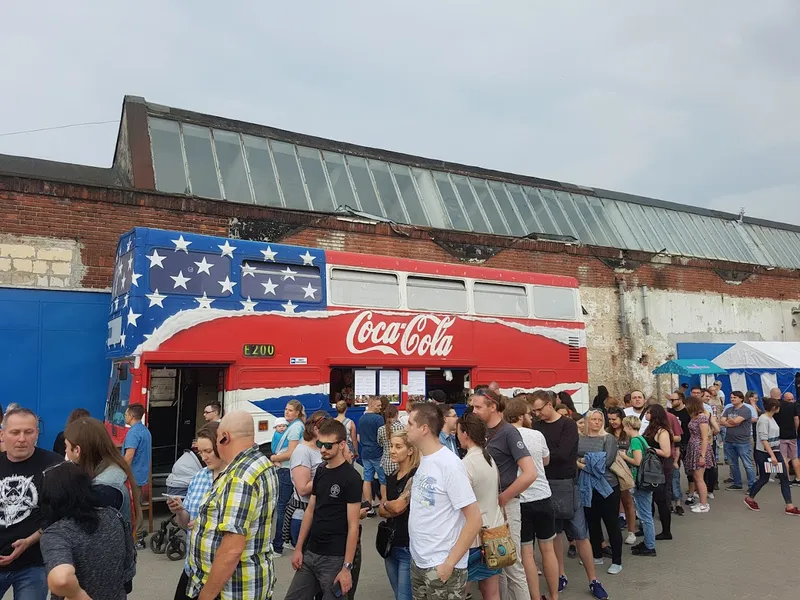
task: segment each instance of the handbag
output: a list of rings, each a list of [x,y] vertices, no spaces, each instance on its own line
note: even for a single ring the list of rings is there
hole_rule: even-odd
[[[482,527],[480,534],[480,538],[483,558],[487,566],[491,569],[499,569],[511,566],[518,561],[516,546],[512,537],[508,523],[505,508],[503,508],[504,523],[496,527]],[[495,464],[494,469],[498,477],[498,493],[500,489],[500,483],[499,472]]]
[[[620,490],[623,491],[629,490],[635,487],[635,484],[632,473],[626,462],[622,458],[618,453],[615,459],[615,461],[610,467],[611,472],[615,474],[619,480]]]
[[[575,513],[575,504],[576,486],[573,479],[555,479],[549,481],[554,512],[554,518],[562,520],[569,520],[573,518]]]
[[[395,532],[394,525],[388,521],[379,522],[376,535],[376,549],[379,555],[384,559],[388,557],[392,548]]]

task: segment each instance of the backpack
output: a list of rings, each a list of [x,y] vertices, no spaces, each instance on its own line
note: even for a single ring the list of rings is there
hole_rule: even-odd
[[[666,481],[662,463],[660,458],[656,453],[655,449],[648,448],[644,451],[641,463],[638,468],[636,484],[638,489],[645,491],[653,491],[660,485],[665,484]]]

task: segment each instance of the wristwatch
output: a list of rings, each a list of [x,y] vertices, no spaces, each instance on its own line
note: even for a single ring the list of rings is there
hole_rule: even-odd
[[[353,569],[353,563],[347,562],[346,561],[343,565],[343,568],[348,570],[349,571]]]

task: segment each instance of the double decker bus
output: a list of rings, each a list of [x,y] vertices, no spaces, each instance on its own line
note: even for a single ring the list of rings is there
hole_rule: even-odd
[[[577,283],[573,278],[344,252],[136,227],[120,237],[116,256],[107,344],[112,370],[105,417],[111,435],[118,443],[125,435],[123,416],[128,404],[144,404],[153,440],[153,473],[164,472],[191,443],[203,420],[203,409],[210,401],[218,401],[225,411],[242,409],[252,413],[259,445],[271,441],[274,420],[292,398],[303,403],[307,415],[321,408],[330,411],[338,399],[348,402],[348,416],[357,420],[370,395],[386,396],[402,410],[410,398],[441,390],[450,402],[463,404],[471,388],[496,381],[505,395],[542,388],[570,393],[579,409],[588,407],[586,340]]]

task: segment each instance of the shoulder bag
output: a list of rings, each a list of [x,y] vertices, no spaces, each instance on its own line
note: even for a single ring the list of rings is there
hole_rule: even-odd
[[[378,526],[376,536],[376,549],[379,555],[384,559],[388,557],[392,548],[395,531],[393,523],[389,522],[392,520],[386,520],[379,523]]]
[[[548,481],[551,491],[551,497],[554,509],[554,518],[561,520],[569,520],[574,517],[575,509],[575,505],[576,485],[574,479],[554,479]]]
[[[491,569],[499,569],[511,566],[516,563],[518,558],[515,544],[510,532],[505,508],[503,508],[504,523],[500,526],[491,528],[483,527],[480,532],[480,538],[483,557],[487,566]],[[495,463],[494,467],[498,477],[498,493],[500,488],[499,473]]]
[[[626,462],[624,460],[618,453],[613,464],[610,467],[611,472],[615,474],[619,480],[620,490],[623,491],[629,490],[635,487],[635,484],[632,473]]]

